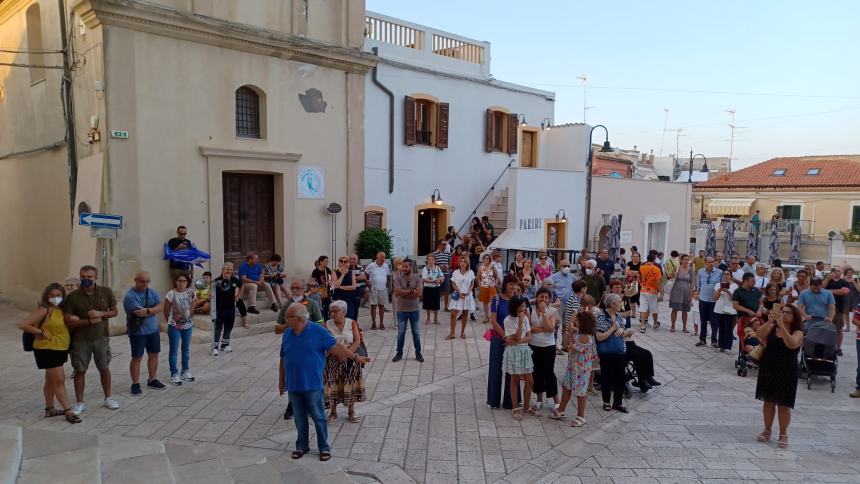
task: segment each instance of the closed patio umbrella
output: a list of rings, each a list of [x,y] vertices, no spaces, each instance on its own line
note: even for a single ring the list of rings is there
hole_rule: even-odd
[[[778,235],[777,224],[775,220],[771,224],[770,234],[769,249],[769,264],[773,265],[773,261],[779,257],[779,253],[780,245]]]
[[[725,243],[724,252],[727,259],[731,259],[732,255],[734,254],[735,248],[735,228],[734,221],[730,220],[728,224],[724,226],[725,234]]]
[[[705,251],[707,257],[714,257],[716,250],[716,227],[714,221],[709,221],[708,231],[706,237],[706,242]]]
[[[800,251],[801,239],[802,231],[799,222],[793,226],[791,235],[789,259],[789,263],[793,265],[800,265]]]
[[[609,260],[615,261],[619,258],[620,244],[620,216],[612,216],[609,226],[609,230],[606,236],[604,247],[607,251],[609,256]]]
[[[751,256],[758,257],[758,230],[755,224],[750,223],[748,224],[747,239],[747,245],[746,256]]]

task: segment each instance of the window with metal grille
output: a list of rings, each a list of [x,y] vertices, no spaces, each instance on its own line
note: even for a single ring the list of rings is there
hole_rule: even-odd
[[[260,102],[259,95],[253,89],[244,86],[236,89],[236,137],[261,139],[260,120]]]

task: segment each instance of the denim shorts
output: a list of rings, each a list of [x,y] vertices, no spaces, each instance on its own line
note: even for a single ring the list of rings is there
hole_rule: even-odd
[[[139,358],[143,356],[145,350],[147,354],[156,354],[160,352],[160,346],[161,340],[159,331],[152,333],[141,335],[129,335],[129,339],[131,348],[131,358]]]

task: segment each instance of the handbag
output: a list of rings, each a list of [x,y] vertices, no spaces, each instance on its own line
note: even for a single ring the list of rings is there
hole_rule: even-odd
[[[35,335],[28,332],[22,332],[22,344],[24,352],[29,352],[33,351],[33,347],[35,339]],[[47,317],[48,313],[46,310],[46,314],[42,318],[37,327],[41,329]]]
[[[603,341],[597,341],[598,354],[612,354],[614,355],[626,353],[626,348],[623,337],[613,335]]]
[[[639,292],[639,286],[638,279],[634,279],[632,282],[625,284],[624,295],[628,297],[635,297]]]
[[[491,328],[489,328],[484,332],[483,337],[486,341],[490,341],[492,340],[492,336],[494,332],[495,331]]]
[[[140,328],[145,318],[136,317],[133,313],[127,315],[127,328],[128,334],[135,334]],[[146,287],[143,308],[148,309],[148,297],[150,289]]]

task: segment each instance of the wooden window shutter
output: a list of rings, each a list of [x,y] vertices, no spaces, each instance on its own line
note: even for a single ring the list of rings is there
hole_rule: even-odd
[[[494,111],[490,109],[487,109],[485,119],[485,151],[489,153],[493,151],[493,115]]]
[[[507,121],[507,154],[513,154],[517,153],[518,133],[518,127],[519,121],[518,114],[514,113],[509,113]]]
[[[416,103],[415,99],[406,95],[404,105],[405,106],[404,113],[404,140],[405,144],[410,146],[416,144],[416,125],[415,121],[416,111]]]
[[[437,108],[437,114],[436,147],[442,149],[446,149],[448,146],[449,111],[449,103],[438,103]]]

